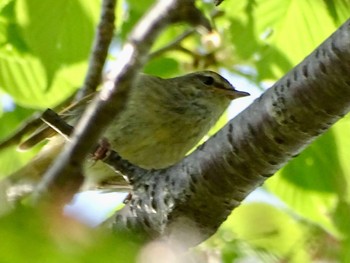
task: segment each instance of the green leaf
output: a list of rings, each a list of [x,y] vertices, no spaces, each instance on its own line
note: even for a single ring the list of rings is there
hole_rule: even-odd
[[[16,150],[16,145],[8,148],[0,151],[0,158],[1,162],[0,171],[0,179],[3,177],[8,175],[26,163],[37,151],[37,149],[34,149],[25,153],[21,152],[21,153]],[[19,107],[17,107],[12,111],[8,112],[4,112],[4,113],[0,115],[0,123],[4,124],[0,130],[0,141],[4,140],[8,136],[27,118],[33,113],[33,111]]]
[[[335,25],[338,25],[342,23],[347,19],[349,18],[350,2],[346,0],[323,0],[327,8],[327,10],[329,14],[332,18],[334,22]]]
[[[82,61],[86,61],[90,52],[96,24],[96,16],[99,10],[99,1],[77,1],[63,0],[59,1],[49,0],[44,1],[36,0],[17,0],[16,12],[23,37],[29,48],[39,59],[44,66],[47,74],[48,83],[50,83],[56,72],[60,68],[64,65],[71,65]]]
[[[272,27],[273,32],[269,40],[267,38],[268,44],[281,51],[283,50],[286,57],[294,66],[312,51],[332,33],[336,28],[322,1],[311,2],[307,1],[287,1],[290,3],[284,5],[286,8],[282,18],[281,16]],[[264,70],[264,66],[276,59],[267,49],[264,53],[259,68],[260,70]],[[280,77],[290,69],[281,66],[280,69],[272,69],[275,76]],[[261,16],[267,15],[270,10],[266,9],[261,11]]]
[[[326,229],[334,234],[348,235],[348,225],[345,223],[350,221],[349,215],[346,211],[346,206],[349,206],[350,195],[348,190],[348,186],[350,182],[350,166],[349,162],[350,150],[350,140],[348,137],[348,131],[350,128],[350,118],[348,116],[332,127],[330,131],[324,135],[306,150],[295,160],[288,165],[281,172],[281,176],[275,176],[267,181],[267,186],[290,206],[297,211],[303,216],[316,223],[321,225]]]
[[[240,1],[234,4],[224,3],[221,6],[226,10],[230,23],[226,21],[221,22],[229,33],[231,43],[234,44],[233,56],[237,57],[235,64],[241,63],[251,65],[257,68],[259,79],[277,79],[283,75],[312,51],[332,33],[336,30],[338,26],[348,18],[349,3],[340,0],[333,3],[333,8],[331,12],[328,8],[330,1],[276,0],[267,1],[259,0],[255,1]]]
[[[179,67],[178,63],[175,59],[166,57],[160,57],[152,60],[144,67],[144,73],[152,75],[156,75],[160,77],[167,77],[172,76],[177,72]]]
[[[66,0],[60,1],[18,0],[14,8],[5,7],[9,10],[2,12],[0,19],[0,33],[4,31],[3,36],[6,41],[0,45],[0,87],[13,96],[16,102],[27,107],[42,108],[53,106],[72,94],[82,83],[86,71],[89,54],[100,8],[100,1],[72,1]]]
[[[337,175],[341,178],[338,179],[341,187],[339,194],[339,200],[345,200],[346,202],[350,202],[350,192],[348,191],[348,187],[350,184],[350,164],[349,160],[350,156],[350,140],[349,136],[350,124],[350,116],[349,114],[341,120],[336,123],[331,129],[332,133],[333,133],[335,138],[335,142],[337,146],[337,155],[339,164],[341,168],[341,172]],[[324,154],[330,155],[328,152]],[[333,163],[331,166],[333,167]],[[342,181],[345,180],[346,182]]]
[[[350,125],[349,116],[338,123],[305,150],[274,176],[267,181],[266,185],[268,189],[280,198],[298,213],[302,216],[321,226],[335,235],[341,234],[337,228],[333,217],[337,218],[337,213],[344,211],[337,209],[339,202],[349,202],[349,195],[347,187],[350,181],[350,167],[349,162],[350,150],[350,141],[347,135]],[[344,218],[344,212],[341,216]],[[349,221],[349,218],[344,219]]]
[[[123,24],[122,24],[120,37],[124,40],[125,40],[130,32],[137,22],[147,11],[155,1],[153,0],[145,0],[141,1],[137,0],[128,0],[123,7],[124,9]]]
[[[226,253],[231,250],[232,258],[229,258],[229,254],[223,254],[225,257],[225,262],[231,262],[235,258],[244,258],[251,259],[258,256],[271,257],[270,260],[278,258],[282,261],[288,258],[288,262],[309,262],[310,260],[307,251],[307,241],[308,237],[306,229],[296,220],[288,214],[270,205],[262,203],[246,203],[237,208],[223,224],[215,235],[207,243],[216,244],[220,249]],[[233,245],[236,247],[236,251],[232,250]]]

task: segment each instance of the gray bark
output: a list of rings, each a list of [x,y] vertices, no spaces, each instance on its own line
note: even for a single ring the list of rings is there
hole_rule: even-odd
[[[166,170],[154,171],[147,171],[122,164],[124,172],[131,172],[134,189],[131,199],[125,207],[115,215],[112,224],[117,231],[128,229],[137,229],[149,236],[165,236],[178,241],[185,246],[192,246],[204,240],[214,233],[220,225],[251,191],[255,189],[301,151],[315,139],[350,110],[350,19],[341,27],[302,62],[289,72],[259,98],[196,151],[178,164]]]

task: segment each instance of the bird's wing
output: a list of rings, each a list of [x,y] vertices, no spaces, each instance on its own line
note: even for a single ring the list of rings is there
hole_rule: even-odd
[[[27,150],[33,147],[44,140],[53,137],[53,136],[58,134],[58,132],[45,124],[43,124],[35,131],[33,133],[29,138],[19,144],[18,149],[21,150]],[[58,114],[61,118],[63,120],[68,121],[74,119],[74,117],[79,116],[81,115],[84,110],[86,105],[96,93],[91,93],[80,100],[76,102],[73,103],[64,109]]]

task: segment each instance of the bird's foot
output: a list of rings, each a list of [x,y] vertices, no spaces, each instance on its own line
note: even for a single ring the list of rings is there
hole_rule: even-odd
[[[109,141],[105,138],[104,137],[99,140],[99,143],[92,155],[92,160],[95,161],[102,160],[107,157],[109,152],[111,148]]]

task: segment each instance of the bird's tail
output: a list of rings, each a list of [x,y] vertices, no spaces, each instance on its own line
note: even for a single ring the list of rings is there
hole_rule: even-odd
[[[61,136],[55,136],[43,148],[31,161],[17,171],[6,177],[0,181],[0,202],[4,201],[10,203],[14,202],[18,200],[28,194],[32,192],[33,189],[41,179],[46,170],[48,169],[53,161],[57,156],[61,150],[64,144],[64,138]]]

